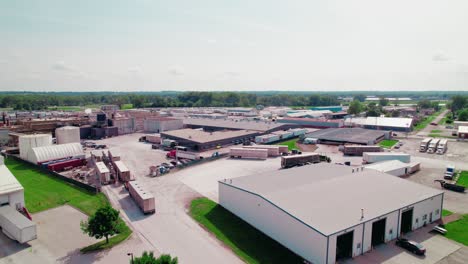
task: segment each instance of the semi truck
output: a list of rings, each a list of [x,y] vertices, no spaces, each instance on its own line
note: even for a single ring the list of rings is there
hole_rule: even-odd
[[[166,157],[174,159],[176,158],[178,159],[182,158],[184,159],[195,160],[200,159],[200,154],[198,153],[185,151],[177,149],[175,150],[169,150],[171,151],[167,152]]]
[[[255,159],[267,159],[268,155],[268,151],[267,149],[249,148],[231,148],[229,154],[231,158],[236,158]]]
[[[9,205],[0,207],[0,226],[4,234],[11,239],[18,241],[20,243],[25,243],[32,240],[36,239],[37,235],[36,224],[27,218],[22,214]]]
[[[446,139],[441,139],[438,144],[436,154],[442,155],[443,154],[447,151],[448,145],[448,140]]]
[[[448,183],[443,180],[434,180],[434,182],[439,182],[442,188],[450,190],[457,192],[465,192],[465,187],[460,185]]]
[[[137,204],[140,208],[144,214],[148,214],[155,213],[155,199],[153,195],[142,187],[139,181],[132,181],[127,183],[129,194]]]
[[[430,143],[429,144],[427,151],[427,153],[431,153],[429,154],[435,153],[438,147],[438,145],[440,141],[440,139],[439,139],[435,138],[437,139],[432,139]]]
[[[432,140],[432,138],[426,138],[421,141],[419,151],[422,152],[426,152],[430,143]]]
[[[309,154],[304,154],[289,156],[283,156],[281,159],[281,168],[291,168],[291,167],[304,165],[308,163],[319,163],[321,160],[320,154],[316,153],[307,153]]]
[[[355,156],[362,156],[364,152],[382,152],[382,148],[379,146],[375,146],[357,145],[344,145],[342,149],[344,155]]]
[[[409,163],[411,159],[410,155],[405,153],[387,152],[364,152],[363,155],[363,164],[373,163],[378,162],[392,160],[398,160],[405,163]]]
[[[273,157],[279,156],[283,154],[288,153],[288,146],[278,145],[255,145],[253,146],[245,146],[242,148],[251,149],[267,149],[268,151],[268,156]]]

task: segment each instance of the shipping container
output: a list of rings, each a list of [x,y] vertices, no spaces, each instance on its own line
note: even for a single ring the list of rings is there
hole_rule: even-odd
[[[33,240],[37,238],[36,224],[27,218],[19,212],[10,206],[0,206],[0,226],[4,234],[8,237],[21,243],[25,243],[29,241]]]
[[[96,174],[100,180],[102,184],[108,184],[110,181],[110,172],[108,168],[105,164],[104,162],[96,162],[95,165],[96,170]]]
[[[344,155],[355,156],[362,156],[364,152],[381,152],[384,150],[379,146],[375,146],[357,145],[344,145],[342,149]]]
[[[161,144],[161,135],[159,134],[150,134],[146,135],[146,140],[147,142],[157,144]]]
[[[400,160],[400,161],[405,163],[409,163],[412,157],[408,154],[403,153],[387,152],[364,152],[363,155],[363,164],[372,163],[383,161],[394,160]]]
[[[130,195],[140,208],[143,212],[145,214],[155,213],[155,199],[153,195],[142,187],[140,183],[137,181],[132,181],[128,183],[128,190]]]
[[[255,159],[267,159],[268,155],[268,150],[266,149],[259,149],[255,148],[251,149],[241,148],[231,148],[230,151],[230,157],[232,158],[236,158]]]
[[[307,163],[318,163],[321,161],[320,158],[320,154],[316,153],[307,153],[309,154],[304,154],[289,156],[283,156],[281,159],[281,168],[289,168],[291,167],[303,165]]]

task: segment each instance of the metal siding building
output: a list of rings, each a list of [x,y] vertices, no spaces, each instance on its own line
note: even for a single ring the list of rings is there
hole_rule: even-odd
[[[171,118],[159,117],[161,118],[153,118],[144,120],[144,131],[147,132],[152,132],[159,133],[161,132],[175,130],[183,128],[183,121],[179,119]]]
[[[318,164],[296,168],[219,181],[219,204],[311,263],[335,263],[338,257],[350,258],[371,250],[373,246],[398,238],[398,234],[408,232],[440,219],[443,199],[443,192],[383,173],[372,170],[329,164]]]

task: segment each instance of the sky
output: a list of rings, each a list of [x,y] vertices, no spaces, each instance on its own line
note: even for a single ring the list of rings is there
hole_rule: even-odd
[[[160,91],[164,90],[235,91],[287,90],[298,91],[365,90],[468,90],[468,1],[398,0],[387,1],[371,0],[308,0],[304,1],[250,0],[167,0],[83,0],[77,1],[61,0],[0,1],[0,91]]]

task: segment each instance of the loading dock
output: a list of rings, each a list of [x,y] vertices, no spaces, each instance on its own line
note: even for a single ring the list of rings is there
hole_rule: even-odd
[[[404,234],[409,232],[412,231],[413,213],[413,208],[407,210],[402,213],[401,222],[401,233]]]
[[[336,260],[347,259],[352,257],[353,241],[354,234],[354,230],[349,232],[348,232],[337,237],[336,256]]]
[[[373,223],[372,226],[372,238],[371,243],[372,247],[378,246],[379,245],[385,243],[385,238],[386,222],[386,218],[384,218]]]

